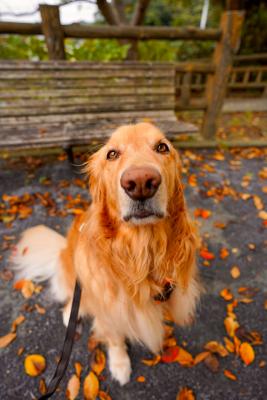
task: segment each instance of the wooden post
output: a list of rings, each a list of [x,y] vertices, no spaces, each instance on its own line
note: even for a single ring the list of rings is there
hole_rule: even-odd
[[[42,20],[42,30],[45,37],[46,43],[48,50],[49,60],[64,60],[65,58],[64,37],[64,33],[61,26],[60,20],[59,7],[54,5],[40,4],[39,8]]]
[[[238,50],[240,42],[241,30],[244,18],[244,11],[235,10],[233,11],[226,11],[222,13],[220,28],[221,26],[222,35],[220,40],[216,46],[213,57],[213,62],[215,66],[215,74],[209,75],[206,88],[206,96],[207,108],[204,117],[202,132],[204,138],[209,139],[215,136],[218,122],[223,105],[225,95],[233,61],[233,55]]]

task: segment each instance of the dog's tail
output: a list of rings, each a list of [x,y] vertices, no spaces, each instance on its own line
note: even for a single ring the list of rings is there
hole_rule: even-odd
[[[60,302],[65,302],[67,299],[67,295],[62,288],[63,288],[62,281],[63,276],[62,272],[60,254],[67,244],[67,239],[55,231],[43,225],[38,225],[23,232],[22,236],[14,251],[14,255],[12,258],[12,267],[16,273],[16,280],[23,279],[32,280],[36,282],[40,282],[49,281],[54,299]]]

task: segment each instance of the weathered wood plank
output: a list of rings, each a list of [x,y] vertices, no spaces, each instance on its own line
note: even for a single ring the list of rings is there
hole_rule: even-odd
[[[42,30],[44,34],[50,60],[65,60],[64,33],[61,26],[59,8],[57,5],[40,4],[39,7],[40,12],[42,21]]]

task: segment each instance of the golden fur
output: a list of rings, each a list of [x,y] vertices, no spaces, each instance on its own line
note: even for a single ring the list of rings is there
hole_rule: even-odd
[[[60,253],[60,261],[58,265],[60,272],[60,278],[57,282],[58,291],[63,290],[65,299],[64,320],[68,321],[75,280],[78,278],[82,288],[80,315],[93,317],[93,328],[95,336],[107,344],[109,353],[111,373],[122,385],[128,381],[131,369],[124,343],[126,338],[144,343],[155,353],[161,349],[163,338],[163,311],[168,310],[178,325],[185,325],[192,320],[200,291],[195,260],[197,241],[195,230],[189,219],[185,204],[180,174],[180,160],[177,152],[160,131],[150,123],[141,124],[124,126],[115,131],[105,146],[90,158],[86,167],[89,179],[92,202],[88,210],[74,220],[67,237],[67,245]],[[123,194],[119,189],[119,179],[123,171],[131,166],[150,165],[160,171],[162,178],[162,188],[158,195],[158,202],[167,209],[164,218],[140,224],[125,221],[120,217],[125,199]],[[159,304],[153,299],[156,294],[161,293],[166,281],[170,282],[176,287],[168,301]],[[161,141],[167,143],[170,149],[169,154],[159,154],[154,150],[155,144]],[[110,149],[120,150],[120,158],[110,161],[105,156]]]

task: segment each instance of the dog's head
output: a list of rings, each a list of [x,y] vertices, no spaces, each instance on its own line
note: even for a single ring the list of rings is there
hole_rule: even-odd
[[[93,202],[101,204],[114,218],[135,225],[156,223],[169,215],[174,197],[181,188],[179,173],[180,162],[177,152],[159,129],[149,123],[140,123],[135,125],[128,125],[118,128],[103,147],[90,158],[88,166],[90,178],[90,186]]]

